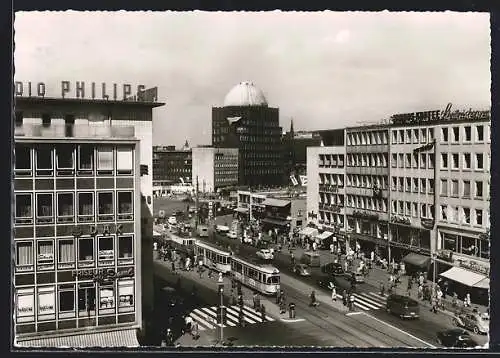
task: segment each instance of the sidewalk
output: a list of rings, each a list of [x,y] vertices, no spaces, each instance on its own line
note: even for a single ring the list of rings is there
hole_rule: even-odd
[[[366,284],[373,286],[377,293],[380,289],[380,284],[383,283],[387,290],[389,274],[386,270],[376,266],[374,266],[369,272],[368,276],[365,279]],[[447,295],[443,300],[445,310],[440,310],[444,313],[450,316],[454,316],[456,311],[463,307],[463,301],[458,303],[458,307],[453,307],[452,302],[452,296]],[[403,295],[408,295],[407,285],[409,277],[406,275],[401,277],[401,281],[392,292]],[[332,255],[329,250],[317,250],[316,252],[320,254],[320,259],[321,265],[331,262],[338,256],[336,254]],[[413,284],[409,296],[419,301],[421,305],[431,308],[431,303],[427,300],[418,300],[418,285]],[[471,311],[475,306],[481,313],[486,311],[487,307],[477,304],[473,304],[471,308],[467,308],[465,309]],[[293,251],[296,258],[298,259],[305,250],[301,247],[296,247]],[[356,267],[359,265],[360,259],[355,259],[352,267]],[[288,256],[289,252],[286,247],[282,252],[283,255]],[[346,255],[342,255],[339,262],[343,264]]]

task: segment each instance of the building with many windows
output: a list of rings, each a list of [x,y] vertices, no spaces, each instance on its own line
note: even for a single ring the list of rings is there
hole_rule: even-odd
[[[282,131],[279,125],[279,108],[270,108],[261,90],[257,88],[250,82],[242,82],[231,89],[224,99],[224,107],[212,107],[212,143],[215,148],[237,148],[239,152],[239,185],[254,187],[272,187],[281,185],[284,180],[281,139]]]
[[[381,251],[385,249],[388,237],[389,207],[389,194],[388,190],[389,172],[389,129],[383,125],[375,125],[371,126],[346,128],[346,192],[345,208],[347,229],[349,241],[352,240],[351,245],[355,243],[363,250],[370,250]]]
[[[146,195],[142,191],[141,174],[146,174],[141,165],[141,145],[136,135],[136,121],[147,121],[151,119],[152,108],[161,104],[149,102],[18,97],[16,101],[14,187],[15,216],[13,244],[14,266],[15,335],[17,344],[24,346],[111,346],[138,345],[136,331],[145,329],[148,324],[146,317],[152,310],[152,263],[151,247],[152,225]],[[120,122],[128,117],[132,118],[129,127]]]
[[[343,242],[345,241],[346,227],[345,212],[346,170],[345,165],[346,151],[344,143],[344,129],[324,131],[320,132],[322,147],[307,147],[307,217],[309,221],[314,223],[321,229],[336,234],[336,239]]]
[[[176,149],[175,146],[153,146],[153,185],[156,187],[166,187],[170,185],[180,183],[187,184],[192,182],[192,151],[187,142],[185,144],[181,149]]]
[[[197,147],[192,149],[192,171],[194,186],[198,185],[198,191],[202,193],[214,193],[221,189],[230,187],[237,186],[238,182],[238,148],[216,148],[207,146],[205,147]]]
[[[489,111],[451,111],[451,104],[443,111],[430,111],[392,115],[390,124],[346,128],[345,207],[347,242],[353,244],[354,238],[362,251],[369,251],[374,249],[389,260],[404,261],[408,266],[408,271],[416,269],[426,271],[434,280],[438,275],[453,282],[453,289],[461,297],[468,291],[476,301],[487,305],[489,282],[490,234],[490,179],[491,147],[490,134],[491,120]],[[331,166],[333,154],[342,152],[340,148],[331,147],[325,141],[322,147],[308,149],[308,221],[317,224],[333,219],[321,215],[321,208],[325,208],[325,196],[321,196],[320,189],[325,181],[324,170],[325,165]]]

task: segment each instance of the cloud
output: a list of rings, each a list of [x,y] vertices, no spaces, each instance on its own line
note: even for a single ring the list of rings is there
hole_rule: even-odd
[[[348,42],[350,39],[350,31],[345,29],[343,29],[336,34],[335,38],[335,42],[340,44]]]

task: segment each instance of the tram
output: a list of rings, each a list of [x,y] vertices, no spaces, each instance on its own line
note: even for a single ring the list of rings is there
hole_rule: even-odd
[[[278,269],[271,265],[267,264],[261,264],[237,257],[233,256],[231,263],[231,267],[233,278],[241,283],[266,295],[275,295],[280,289],[280,273]]]
[[[171,246],[180,252],[181,252],[190,256],[193,254],[195,242],[196,242],[196,239],[191,237],[182,237],[175,235],[171,234],[169,238],[168,242],[170,242]]]
[[[219,272],[225,274],[231,271],[231,253],[224,249],[218,247],[212,244],[209,244],[200,240],[197,240],[194,245],[194,252],[198,257],[198,258],[203,260],[203,264],[207,267],[214,269]]]

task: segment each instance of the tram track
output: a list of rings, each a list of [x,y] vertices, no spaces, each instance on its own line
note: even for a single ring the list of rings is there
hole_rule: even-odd
[[[301,316],[307,318],[310,323],[318,328],[326,330],[337,339],[346,343],[345,346],[362,347],[368,348],[371,347],[387,348],[400,347],[411,347],[402,340],[395,337],[389,334],[385,331],[363,322],[336,312],[332,315],[333,308],[328,309],[328,307],[321,304],[316,307],[309,307],[309,298],[292,288],[287,286],[286,290],[289,301],[293,300],[303,314]],[[328,318],[334,319],[335,322],[328,321]],[[351,325],[355,320],[356,328]],[[371,332],[370,336],[365,332]],[[312,317],[316,319],[309,319]]]

